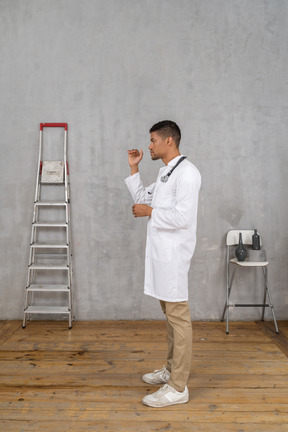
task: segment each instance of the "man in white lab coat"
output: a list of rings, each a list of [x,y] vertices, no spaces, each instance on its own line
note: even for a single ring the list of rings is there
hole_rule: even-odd
[[[143,381],[150,384],[165,384],[158,391],[143,398],[143,403],[148,406],[159,407],[188,402],[189,396],[187,385],[190,371],[192,350],[192,330],[190,313],[188,301],[188,273],[196,242],[196,235],[198,196],[201,183],[201,176],[196,167],[180,154],[179,147],[181,136],[180,130],[176,123],[166,120],[156,124],[150,129],[151,139],[149,149],[152,160],[162,159],[165,165],[160,170],[156,182],[146,188],[142,184],[138,168],[143,156],[143,150],[128,150],[128,159],[131,170],[131,175],[125,181],[135,203],[132,208],[133,216],[138,217],[148,217],[145,263],[145,276],[144,293],[160,300],[161,307],[166,316],[167,322],[167,330],[168,352],[166,367],[143,376]]]

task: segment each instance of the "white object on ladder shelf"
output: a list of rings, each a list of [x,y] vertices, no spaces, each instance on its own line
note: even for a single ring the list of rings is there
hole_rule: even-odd
[[[30,250],[24,309],[23,328],[26,328],[26,321],[31,319],[31,315],[37,315],[62,316],[68,318],[70,329],[72,325],[73,314],[72,305],[72,253],[71,248],[69,170],[67,159],[68,123],[40,123],[39,154],[32,225]],[[63,161],[42,161],[43,149],[43,136],[44,128],[64,128]],[[50,194],[54,197],[48,199],[43,197],[45,188],[50,188]],[[60,193],[62,197],[55,198]]]

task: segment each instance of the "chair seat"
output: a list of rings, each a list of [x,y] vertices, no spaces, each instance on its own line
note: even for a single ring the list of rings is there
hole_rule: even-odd
[[[242,261],[238,261],[237,258],[234,258],[230,260],[231,263],[236,264],[243,267],[263,267],[268,265],[270,263],[267,261],[247,261],[249,260]]]

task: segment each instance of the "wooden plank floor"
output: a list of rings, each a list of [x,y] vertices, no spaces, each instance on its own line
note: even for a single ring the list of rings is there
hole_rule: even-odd
[[[171,431],[176,432],[288,432],[288,361],[287,356],[288,322],[279,322],[280,337],[275,336],[272,324],[250,322],[230,324],[230,335],[225,335],[225,324],[217,322],[203,322],[193,323],[193,358],[191,375],[189,380],[190,400],[188,404],[158,409],[146,407],[140,402],[145,394],[155,391],[155,387],[143,383],[141,379],[142,374],[163,366],[166,356],[165,323],[156,321],[75,322],[71,331],[66,322],[30,322],[23,331],[20,321],[1,321],[0,326],[0,430],[4,432],[36,431],[133,432]]]

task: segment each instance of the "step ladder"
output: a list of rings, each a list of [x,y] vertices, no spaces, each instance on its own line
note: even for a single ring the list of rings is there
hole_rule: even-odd
[[[72,307],[72,256],[71,245],[69,171],[67,157],[68,123],[40,123],[39,154],[32,225],[27,281],[25,292],[23,328],[26,328],[26,320],[31,320],[31,316],[42,315],[58,318],[62,317],[68,319],[70,329],[72,325],[73,314]],[[62,128],[53,130],[62,136],[64,131],[63,158],[61,148],[60,151],[62,160],[58,161],[53,160],[43,161],[43,137],[45,128]],[[57,144],[57,149],[62,146]]]

